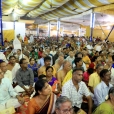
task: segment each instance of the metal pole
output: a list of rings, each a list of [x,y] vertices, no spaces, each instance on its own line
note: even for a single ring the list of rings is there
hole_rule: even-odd
[[[99,25],[101,29],[105,36],[106,38],[106,35],[99,22],[96,17],[97,22]]]
[[[50,33],[51,27],[50,26],[50,22],[48,22],[48,37],[50,37]]]
[[[60,19],[58,17],[57,24],[57,42],[60,34]]]
[[[90,41],[92,41],[93,34],[93,30],[95,23],[95,13],[92,12],[90,16],[90,26],[91,30],[90,35]]]
[[[114,28],[114,24],[111,30],[105,40],[106,41],[107,41]]]
[[[37,38],[39,33],[38,23],[37,25],[37,30],[36,28],[37,34]]]
[[[0,0],[0,42],[2,45],[3,47],[4,44],[3,37],[2,24],[2,0]]]

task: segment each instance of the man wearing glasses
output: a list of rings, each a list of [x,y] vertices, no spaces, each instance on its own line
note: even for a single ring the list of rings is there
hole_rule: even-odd
[[[55,104],[55,110],[56,114],[73,114],[73,112],[72,101],[70,99],[65,96],[62,96],[58,98]]]
[[[18,84],[15,88],[15,90],[17,93],[22,92],[26,92],[26,94],[31,95],[34,90],[33,86],[34,80],[34,75],[32,69],[29,69],[28,67],[28,63],[26,59],[24,58],[22,58],[19,63],[21,68],[17,71],[16,76],[16,80]]]

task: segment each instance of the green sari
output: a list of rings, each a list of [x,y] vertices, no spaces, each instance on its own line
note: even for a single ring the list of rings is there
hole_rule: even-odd
[[[91,114],[114,114],[114,110],[113,109],[107,102],[103,102],[102,104],[97,107],[97,109]]]

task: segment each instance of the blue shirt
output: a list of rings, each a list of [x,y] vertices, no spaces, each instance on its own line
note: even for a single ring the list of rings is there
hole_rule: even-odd
[[[42,59],[38,60],[38,65],[39,65],[41,66],[39,67],[44,66],[44,58],[40,58]]]
[[[30,64],[28,64],[28,68],[32,69],[33,71],[38,69],[37,66],[36,62],[32,67]]]
[[[109,86],[106,85],[104,81],[100,81],[102,82],[98,84],[94,90],[94,102],[97,106],[101,104],[101,103],[105,101],[105,99],[108,94],[109,90],[113,85],[109,83]]]
[[[3,78],[0,85],[0,104],[4,104],[12,97],[16,97],[17,94],[14,90],[9,79],[7,78]]]

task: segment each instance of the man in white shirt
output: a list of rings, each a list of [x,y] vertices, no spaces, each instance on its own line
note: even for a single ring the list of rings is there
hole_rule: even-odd
[[[24,100],[19,96],[17,94],[14,90],[8,78],[4,78],[4,75],[2,74],[4,74],[0,68],[0,111],[1,111],[8,108],[12,107],[16,108],[20,106],[20,105],[24,103]]]
[[[99,52],[102,51],[102,46],[100,42],[99,43],[95,45],[94,49]]]
[[[103,69],[100,73],[100,77],[102,81],[100,81],[102,82],[98,84],[94,90],[94,104],[98,106],[99,105],[103,102],[104,102],[107,95],[108,95],[109,89],[114,85],[110,84],[111,76],[111,74],[109,70],[105,69]]]
[[[79,108],[80,110],[81,106],[81,105],[83,101],[83,96],[85,95],[88,101],[88,108],[89,106],[88,114],[91,114],[92,112],[92,99],[90,95],[90,93],[86,85],[82,80],[83,76],[83,72],[81,68],[80,69],[76,68],[77,69],[73,69],[72,78],[72,79],[65,83],[62,88],[62,96],[66,96],[73,102],[73,106]]]
[[[10,81],[12,84],[12,72],[11,71],[7,69],[7,63],[5,61],[1,61],[0,64],[0,68],[4,74],[4,77],[7,77]]]
[[[5,55],[4,56],[3,52],[0,52],[0,60],[2,60],[6,62],[7,62]]]
[[[12,80],[15,84],[16,82],[16,78],[15,80],[16,76],[16,73],[20,67],[19,63],[16,63],[16,57],[14,56],[10,56],[9,59],[9,64],[7,66],[9,71],[10,70],[12,73]]]
[[[90,43],[86,46],[90,54],[92,53],[92,51],[93,47],[91,42],[88,42]]]

